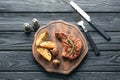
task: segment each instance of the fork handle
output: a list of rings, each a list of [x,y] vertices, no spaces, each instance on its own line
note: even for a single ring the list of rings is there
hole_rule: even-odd
[[[98,56],[100,55],[100,52],[97,47],[90,35],[89,32],[84,32],[90,44],[95,52],[95,55]]]

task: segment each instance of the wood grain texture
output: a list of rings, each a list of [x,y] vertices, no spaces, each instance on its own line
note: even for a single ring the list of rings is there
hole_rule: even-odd
[[[31,23],[31,22],[33,18],[37,18],[38,19],[40,24],[43,25],[44,25],[53,20],[61,19],[63,20],[71,23],[77,25],[76,23],[81,20],[81,17],[76,13],[0,13],[0,31],[23,31],[23,24],[26,22]],[[120,22],[119,24],[120,18],[120,13],[87,13],[90,14],[91,18],[93,19],[94,23],[96,23],[98,26],[99,27],[103,28],[105,31],[120,31]],[[86,22],[85,21],[85,25],[89,31],[96,31]]]
[[[0,32],[0,39],[1,37],[0,42],[0,50],[31,50],[32,45],[34,36],[34,32],[27,36],[24,32]],[[120,42],[120,32],[106,32],[111,36],[112,40],[111,41],[107,41],[101,36],[96,32],[90,32],[90,34],[97,45],[99,50],[120,50],[120,44],[119,46]],[[89,50],[91,50],[91,46],[89,44]],[[113,47],[108,47],[111,46]]]
[[[32,51],[0,51],[0,72],[6,71],[9,72],[13,71],[14,72],[18,71],[19,72],[45,72],[45,70],[37,63],[32,54]],[[104,71],[111,72],[109,71],[116,72],[114,71],[119,72],[120,72],[120,51],[101,51],[101,55],[98,57],[96,57],[93,51],[89,51],[88,54],[82,62],[73,72],[79,72],[88,71],[90,72],[95,71],[106,72]]]
[[[119,80],[120,78],[120,0],[72,0],[74,1],[84,10],[89,14],[95,23],[106,31],[112,38],[112,40],[108,42],[101,37],[98,33],[94,32],[95,30],[85,22],[85,24],[95,42],[100,50],[101,54],[100,57],[96,57],[89,44],[89,52],[85,59],[83,60],[82,64],[77,67],[71,74],[67,75],[63,75],[47,73],[35,60],[33,57],[31,49],[32,44],[34,35],[33,31],[31,35],[27,36],[26,36],[23,31],[23,22],[27,22],[31,23],[32,18],[36,17],[39,21],[41,25],[44,25],[50,21],[53,20],[61,19],[69,22],[76,25],[76,21],[77,23],[81,18],[69,5],[65,3],[60,0],[0,0],[0,80],[21,80],[21,79],[25,80],[29,79],[38,80],[87,80]]]
[[[62,20],[55,20],[57,21],[52,21],[46,25],[44,27],[40,28],[39,29],[35,34],[34,38],[34,42],[32,46],[32,49],[33,55],[37,62],[42,66],[43,66],[46,71],[51,72],[59,73],[64,74],[68,74],[76,68],[82,61],[87,54],[88,52],[88,47],[87,42],[85,38],[82,33],[77,26],[75,26]],[[36,46],[36,42],[39,37],[39,35],[43,33],[43,32],[47,31],[48,31],[49,36],[50,40],[56,43],[57,44],[58,54],[55,58],[55,55],[53,59],[53,57],[52,55],[53,60],[54,59],[58,59],[59,61],[60,59],[60,63],[58,67],[56,69],[55,65],[51,65],[54,63],[51,61],[49,62],[45,60],[42,56],[38,55],[39,54],[37,50],[38,47]],[[67,59],[67,58],[64,59],[62,55],[60,55],[64,52],[62,51],[66,51],[66,47],[65,49],[64,44],[66,43],[65,41],[61,42],[60,40],[56,39],[60,37],[55,38],[57,37],[56,36],[59,36],[57,35],[55,36],[55,32],[56,33],[65,33],[63,34],[70,36],[66,38],[70,38],[74,39],[74,43],[75,45],[79,43],[80,48],[78,52],[76,53],[73,53],[72,57],[73,56],[74,56],[74,54],[76,54],[76,55],[79,54],[76,58],[74,58],[74,60],[69,59],[69,60],[64,60]],[[75,39],[77,39],[81,40],[80,41],[81,42],[78,42],[78,40],[77,41],[78,43],[76,43],[75,44]],[[64,38],[66,36],[62,36],[61,40],[62,39]],[[61,45],[62,43],[63,45]],[[43,52],[42,54],[44,54]],[[70,56],[72,55],[68,55]],[[75,38],[72,38],[73,37]]]
[[[32,80],[30,79],[35,80],[119,80],[120,78],[120,72],[116,72],[118,73],[114,72],[108,72],[110,73],[106,72],[80,72],[72,73],[68,75],[53,74],[49,73],[34,72],[1,72],[0,75],[0,79],[4,79],[15,80]]]
[[[48,0],[50,1],[46,0],[22,0],[18,1],[20,0],[1,0],[0,3],[0,12],[73,12],[73,10],[69,5],[65,3],[61,0]],[[90,0],[72,0],[74,1],[83,9],[88,12],[90,11],[91,12],[104,12],[102,11],[107,12],[120,12],[120,1],[118,0],[94,0],[96,1]]]

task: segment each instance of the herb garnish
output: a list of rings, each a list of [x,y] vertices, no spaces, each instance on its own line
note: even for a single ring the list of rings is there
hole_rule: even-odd
[[[72,54],[76,51],[75,50],[74,41],[70,38],[67,39],[67,40],[70,44],[72,47],[69,53]]]

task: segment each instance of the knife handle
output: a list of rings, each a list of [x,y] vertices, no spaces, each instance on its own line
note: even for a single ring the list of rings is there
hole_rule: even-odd
[[[96,27],[96,24],[92,22],[88,22],[91,26],[97,30],[106,40],[110,41],[111,39],[111,37],[106,33],[105,32],[102,28],[98,27]]]
[[[95,55],[98,56],[100,55],[100,52],[97,47],[93,40],[88,32],[85,32],[85,34],[90,44],[95,52]]]

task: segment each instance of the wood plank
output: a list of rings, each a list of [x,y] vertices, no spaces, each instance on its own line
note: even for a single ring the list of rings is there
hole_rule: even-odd
[[[34,72],[0,72],[0,79],[6,79],[15,80],[13,79],[18,80],[30,80],[28,79],[32,80],[30,79],[35,80],[119,80],[120,78],[120,72],[80,72],[72,73],[68,75],[54,74],[53,72],[52,74],[50,73]]]
[[[0,38],[1,36],[0,42],[1,46],[0,44],[0,50],[31,50],[32,45],[34,36],[34,32],[27,36],[24,32],[0,32]],[[112,40],[111,41],[107,41],[96,32],[90,32],[91,35],[93,39],[97,45],[100,51],[101,50],[120,50],[120,44],[119,46],[120,42],[120,32],[107,32],[112,38]],[[91,46],[89,44],[89,50],[91,50]],[[111,46],[113,47],[108,47]]]
[[[16,72],[14,71],[23,72],[21,71],[25,72],[29,71],[30,72],[35,72],[35,71],[39,72],[44,71],[42,72],[46,71],[37,63],[32,54],[32,51],[0,51],[0,72],[5,71],[3,72],[7,71],[11,72],[10,71]],[[106,71],[108,72],[113,71],[111,72],[115,71],[120,72],[120,51],[101,51],[101,55],[98,57],[96,57],[93,51],[89,51],[88,54],[82,62],[73,72],[76,72],[81,71],[79,72],[88,71],[101,71],[99,72]]]
[[[30,14],[26,13],[0,13],[0,31],[23,31],[23,25],[26,21],[27,22],[31,23],[31,21],[35,16],[38,19],[40,24],[43,25],[44,25],[53,20],[61,19],[63,20],[71,23],[77,25],[76,23],[79,21],[80,21],[81,17],[76,13],[28,13]],[[106,31],[120,31],[120,26],[119,28],[120,22],[119,24],[120,18],[120,13],[89,13],[91,16],[93,20],[98,26],[99,27],[103,28]],[[88,30],[91,31],[95,31],[86,21],[85,24]]]
[[[32,0],[19,0],[21,1],[17,0],[1,0],[0,3],[0,12],[34,12],[32,11],[37,12],[73,12],[73,10],[69,5],[65,3],[61,0],[36,0],[30,1]],[[94,0],[96,1],[90,0],[72,0],[74,1],[84,10],[88,12],[90,11],[91,12],[104,12],[102,11],[107,12],[120,12],[120,1],[118,0]]]

